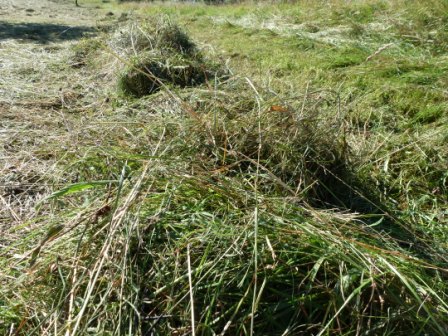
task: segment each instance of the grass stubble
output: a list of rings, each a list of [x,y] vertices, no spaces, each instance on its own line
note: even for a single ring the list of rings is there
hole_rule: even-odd
[[[307,81],[301,90],[268,86],[262,77],[251,78],[230,68],[197,47],[185,33],[167,18],[122,23],[114,30],[76,44],[67,56],[65,47],[44,63],[56,84],[65,76],[71,79],[69,88],[50,88],[39,98],[33,93],[26,113],[20,114],[21,105],[9,109],[26,133],[9,126],[18,135],[7,139],[14,148],[4,146],[4,152],[19,162],[3,168],[11,180],[29,188],[14,191],[9,188],[3,195],[2,223],[8,223],[2,234],[0,309],[0,329],[4,334],[105,335],[203,335],[282,335],[445,334],[448,327],[446,232],[446,174],[444,166],[446,127],[431,118],[429,126],[410,124],[405,132],[391,130],[397,126],[386,111],[380,121],[376,115],[358,115],[350,106],[364,103],[362,95],[329,88],[318,81]],[[377,58],[389,51],[376,49],[365,57]],[[184,81],[185,76],[192,75],[201,81]],[[22,180],[10,174],[20,172]],[[169,63],[161,55],[170,54]]]

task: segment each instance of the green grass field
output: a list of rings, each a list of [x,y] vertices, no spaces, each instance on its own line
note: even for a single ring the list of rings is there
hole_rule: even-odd
[[[52,71],[70,78],[72,90],[84,90],[83,100],[63,107],[66,118],[61,127],[77,131],[37,149],[35,155],[53,162],[58,172],[40,179],[52,186],[32,207],[33,216],[8,228],[8,240],[0,257],[0,332],[9,335],[447,335],[448,325],[448,1],[365,0],[299,1],[292,3],[252,3],[209,5],[201,3],[80,1],[83,6],[99,6],[102,13],[114,13],[101,21],[97,35],[68,45],[60,58],[52,60]]]

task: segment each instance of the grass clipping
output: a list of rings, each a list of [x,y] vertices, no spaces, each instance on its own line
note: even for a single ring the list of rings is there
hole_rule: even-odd
[[[219,72],[219,67],[211,62],[206,60],[191,39],[176,25],[164,17],[155,23],[146,22],[142,23],[128,23],[116,31],[109,43],[110,48],[117,54],[125,60],[126,66],[120,72],[118,76],[118,88],[123,94],[135,97],[140,97],[151,94],[157,91],[163,86],[184,88],[198,86],[215,77]]]
[[[79,180],[96,182],[74,184],[53,195],[49,212],[38,217],[33,234],[19,240],[5,251],[1,261],[12,266],[8,277],[2,278],[0,316],[6,334],[11,328],[16,334],[41,335],[56,330],[55,334],[76,335],[286,335],[413,334],[417,331],[435,335],[445,335],[448,312],[445,263],[437,255],[438,241],[428,247],[427,238],[417,233],[410,244],[404,244],[403,223],[379,208],[373,213],[353,211],[349,203],[370,196],[361,189],[349,186],[352,161],[345,139],[349,129],[335,93],[315,90],[290,98],[264,92],[248,79],[233,78],[211,89],[180,89],[172,105],[178,104],[179,113],[167,113],[164,107],[174,93],[166,94],[165,102],[158,102],[166,87],[160,85],[161,94],[136,100],[131,116],[118,107],[107,116],[125,131],[93,125],[88,131],[97,135],[86,148],[77,148],[78,155],[70,167]],[[175,51],[177,57],[197,57],[196,48],[184,39],[165,39],[162,27],[152,35],[134,25],[128,38],[112,38],[116,52],[123,56]],[[17,259],[19,253],[28,257]]]

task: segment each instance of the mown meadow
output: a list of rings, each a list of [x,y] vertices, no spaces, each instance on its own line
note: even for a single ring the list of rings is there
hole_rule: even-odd
[[[103,20],[96,35],[71,44],[53,64],[55,73],[65,72],[76,90],[84,90],[86,99],[63,106],[71,134],[35,150],[58,168],[53,175],[42,178],[51,186],[30,206],[33,216],[8,229],[8,240],[0,256],[0,331],[12,335],[447,335],[448,325],[448,90],[448,2],[394,0],[254,2],[216,4],[165,2],[104,2],[80,1],[81,6],[95,5],[112,14]]]

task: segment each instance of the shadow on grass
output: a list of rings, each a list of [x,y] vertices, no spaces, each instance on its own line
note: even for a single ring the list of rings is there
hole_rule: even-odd
[[[95,28],[84,26],[71,26],[58,24],[44,23],[12,23],[0,21],[0,40],[13,39],[31,41],[38,43],[45,44],[52,42],[58,42],[79,39],[87,35],[91,35],[95,33]]]
[[[335,170],[335,174],[329,171],[326,179],[321,181],[321,185],[317,193],[316,200],[312,200],[310,203],[317,208],[324,209],[337,209],[343,212],[352,212],[357,213],[363,217],[363,221],[365,225],[371,226],[372,231],[384,236],[391,238],[403,248],[417,257],[431,262],[435,262],[432,246],[426,240],[426,233],[418,229],[403,221],[396,215],[396,211],[392,209],[383,201],[379,191],[374,182],[368,179],[361,179],[349,169],[341,164],[339,170]]]

